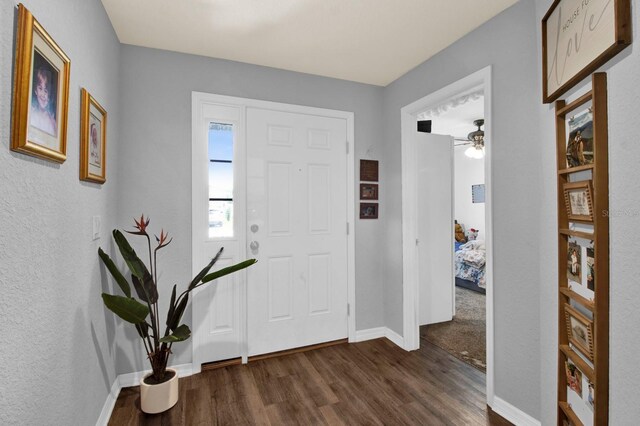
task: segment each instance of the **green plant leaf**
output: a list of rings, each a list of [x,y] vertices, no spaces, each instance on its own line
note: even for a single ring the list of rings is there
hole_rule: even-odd
[[[122,274],[117,268],[115,264],[109,256],[99,247],[99,256],[102,261],[105,265],[125,295],[130,298],[131,296],[131,289],[129,284],[126,279]]]
[[[189,298],[187,293],[177,306],[170,320],[167,321],[167,325],[172,332],[176,330],[184,312]]]
[[[105,306],[125,321],[136,324],[144,322],[149,312],[148,306],[142,304],[135,299],[122,296],[110,295],[106,293],[102,293],[102,296]]]
[[[175,311],[176,305],[175,307],[177,286],[175,285],[174,284],[173,288],[169,306],[169,310],[167,315],[166,324],[168,327],[170,322]]]
[[[190,290],[196,287],[207,274],[209,271],[217,261],[225,248],[221,248],[207,266],[200,271],[193,279],[188,288]]]
[[[172,334],[168,336],[161,338],[159,342],[166,343],[171,343],[183,341],[189,338],[192,333],[187,325],[183,324],[176,328]]]
[[[202,280],[202,284],[197,285],[193,288],[198,287],[198,286],[211,281],[227,275],[238,271],[246,268],[256,263],[258,261],[255,259],[250,259],[240,263],[224,268],[209,274],[205,276]]]
[[[146,272],[144,278],[142,282],[134,275],[131,276],[133,284],[137,294],[140,299],[151,304],[156,303],[158,299],[158,295],[157,288],[150,274],[151,273]]]
[[[149,325],[145,322],[141,322],[137,324],[135,324],[135,326],[137,331],[141,338],[144,339],[148,337],[148,333]]]
[[[140,280],[144,280],[145,274],[149,274],[147,267],[140,259],[133,248],[131,247],[126,238],[118,229],[113,230],[113,236],[119,249],[121,254],[132,273],[134,275]]]

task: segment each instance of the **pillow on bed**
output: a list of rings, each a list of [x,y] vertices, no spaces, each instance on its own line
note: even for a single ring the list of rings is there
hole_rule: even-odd
[[[483,240],[473,240],[468,242],[460,247],[461,250],[486,250],[485,248],[485,244]]]

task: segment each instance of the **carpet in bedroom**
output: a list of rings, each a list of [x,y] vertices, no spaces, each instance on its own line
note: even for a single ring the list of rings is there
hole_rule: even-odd
[[[452,321],[420,327],[421,337],[447,351],[457,358],[484,372],[486,371],[486,335],[485,320],[486,316],[485,301],[485,295],[456,286],[456,315]]]

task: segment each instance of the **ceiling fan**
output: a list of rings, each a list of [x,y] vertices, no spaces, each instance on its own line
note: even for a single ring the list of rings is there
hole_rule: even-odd
[[[485,154],[484,149],[484,131],[480,129],[484,124],[484,119],[478,119],[473,122],[478,129],[468,134],[467,139],[458,138],[454,138],[455,141],[464,142],[462,143],[455,144],[455,146],[470,145],[465,151],[465,155],[470,158],[479,159],[483,158]]]

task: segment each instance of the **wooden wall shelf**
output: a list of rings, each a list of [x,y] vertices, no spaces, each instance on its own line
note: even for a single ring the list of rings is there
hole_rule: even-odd
[[[569,104],[562,100],[556,101],[556,135],[558,206],[558,276],[559,304],[558,383],[558,426],[568,421],[576,425],[608,425],[609,387],[609,252],[608,185],[608,130],[606,73],[594,73],[592,77],[592,89]],[[575,110],[585,111],[590,101],[593,121],[593,152],[592,163],[568,167],[567,152],[568,136],[567,123]],[[593,301],[570,289],[568,284],[569,246],[569,236],[585,239],[593,243],[593,265],[591,286],[594,295]],[[565,311],[565,303],[577,307],[581,306],[584,313],[589,313],[593,324],[593,363],[586,362],[586,357],[570,347]],[[593,385],[593,419],[580,419],[567,400],[567,376],[565,363],[569,359]],[[570,219],[565,202],[564,187],[572,182],[571,178],[574,173],[583,172],[577,180],[585,180],[584,171],[591,173],[592,203],[593,220],[582,220]],[[571,230],[570,223],[588,223],[593,232]],[[576,410],[583,415],[587,410]],[[582,399],[585,400],[584,385]],[[576,163],[574,154],[572,164]]]

